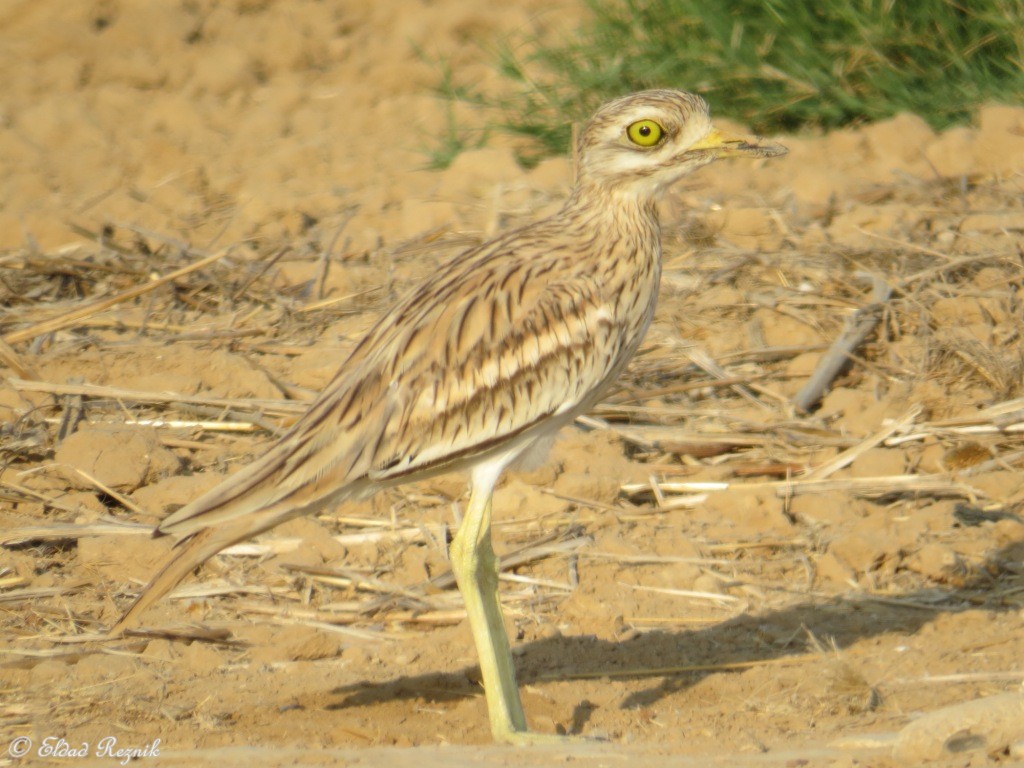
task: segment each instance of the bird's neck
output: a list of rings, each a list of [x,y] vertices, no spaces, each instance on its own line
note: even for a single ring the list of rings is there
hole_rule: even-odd
[[[568,225],[580,243],[590,244],[590,253],[602,281],[612,289],[622,280],[631,284],[630,291],[638,290],[651,297],[650,305],[644,310],[648,316],[652,313],[661,271],[661,235],[657,205],[653,197],[628,194],[624,191],[604,188],[588,188],[578,184],[557,217]]]
[[[621,231],[625,233],[635,231],[639,228],[654,232],[656,236],[660,234],[660,225],[656,200],[651,196],[635,194],[632,190],[610,188],[581,179],[577,183],[565,204],[560,215],[580,221],[584,221],[607,232]]]

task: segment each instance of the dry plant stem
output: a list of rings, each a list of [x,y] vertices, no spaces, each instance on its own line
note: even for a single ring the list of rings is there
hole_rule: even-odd
[[[966,673],[939,675],[927,675],[915,678],[897,678],[888,684],[892,685],[942,684],[949,683],[1003,682],[1024,681],[1024,671],[1012,671],[994,672]]]
[[[83,589],[88,583],[82,583],[57,587],[43,587],[22,589],[11,591],[6,591],[0,594],[0,604],[11,604],[34,601],[47,597],[60,596],[74,593]],[[21,651],[4,649],[0,649],[0,653],[21,653]]]
[[[985,498],[980,490],[958,482],[946,475],[934,474],[930,475],[905,475],[847,478],[835,480],[792,478],[787,480],[752,483],[704,482],[659,482],[660,491],[672,494],[721,492],[739,489],[746,491],[757,490],[772,490],[781,497],[841,491],[868,498],[907,493],[946,497]],[[621,491],[628,496],[652,491],[648,482],[621,485]],[[667,507],[672,508],[674,499],[667,497]]]
[[[144,517],[153,517],[142,508],[127,497],[113,489],[92,475],[81,469],[76,467],[70,467],[73,471],[94,486],[101,492],[108,495],[118,501],[124,508],[129,510]]]
[[[39,379],[39,375],[33,368],[23,361],[16,351],[10,346],[6,340],[0,338],[0,362],[6,365],[10,368],[20,377],[24,379]]]
[[[693,364],[715,378],[722,380],[730,379],[728,372],[723,368],[702,349],[695,346],[691,346],[684,351]],[[734,385],[729,387],[737,394],[753,404],[767,410],[767,406],[748,389],[756,390],[759,394],[766,395],[776,400],[782,399],[768,390],[755,386]]]
[[[863,342],[879,323],[881,314],[892,293],[892,288],[880,278],[872,276],[873,286],[872,304],[862,308],[847,320],[843,331],[822,358],[807,383],[793,399],[793,404],[799,412],[806,413],[818,403],[831,383],[848,362],[850,356]]]
[[[649,450],[657,450],[669,453],[681,453],[700,456],[709,456],[741,448],[768,446],[772,440],[766,436],[741,433],[711,434],[689,431],[680,426],[637,425],[625,427],[612,427],[611,430],[628,442]]]
[[[147,403],[185,404],[221,408],[258,410],[268,414],[291,415],[303,413],[309,406],[305,404],[279,400],[240,399],[228,398],[215,398],[185,395],[178,393],[164,393],[85,384],[58,384],[13,378],[7,380],[13,388],[22,391],[31,391],[62,395],[72,395]]]
[[[866,236],[895,244],[905,248],[946,260],[943,264],[927,268],[902,279],[897,286],[900,291],[906,291],[914,285],[950,271],[961,269],[969,265],[993,261],[1005,261],[1013,263],[1020,255],[1009,251],[998,253],[988,253],[951,259],[948,254],[906,240],[894,238],[881,234],[858,228],[859,232]]]
[[[368,619],[363,611],[339,611],[296,606],[280,607],[258,603],[241,602],[236,606],[240,612],[274,616],[282,619],[293,618],[335,626],[356,623]],[[392,611],[387,614],[387,621],[397,624],[422,624],[432,626],[457,624],[466,618],[466,612],[461,609],[414,611]],[[376,631],[373,639],[392,639],[388,634]]]
[[[841,453],[830,461],[806,473],[802,478],[809,480],[823,480],[852,463],[859,456],[871,449],[883,443],[894,434],[905,432],[921,412],[920,406],[914,406],[908,412],[888,426],[854,446]]]
[[[86,524],[74,523],[53,524],[44,526],[30,526],[14,529],[0,533],[0,547],[12,547],[30,542],[45,541],[75,540],[87,536],[130,535],[147,535],[151,533],[151,526],[142,524],[105,521],[98,521]]]
[[[248,433],[258,431],[258,427],[254,424],[249,422],[229,422],[161,419],[134,419],[128,418],[122,421],[109,420],[105,421],[90,419],[85,422],[91,426],[100,425],[136,426],[148,426],[156,428],[199,430],[204,431],[240,433]],[[216,446],[203,442],[171,438],[161,438],[162,443],[170,446],[197,449],[209,449]],[[48,424],[60,424],[60,419],[47,418],[42,421]]]
[[[52,508],[75,514],[80,514],[83,510],[77,507],[73,507],[60,501],[59,499],[50,497],[35,490],[4,479],[0,477],[0,488],[5,488],[25,498],[32,499]],[[10,499],[14,501],[22,501],[23,499],[15,496]]]
[[[210,265],[224,257],[226,251],[221,251],[199,261],[168,274],[162,277],[111,297],[96,301],[62,315],[21,330],[11,332],[3,336],[3,341],[9,344],[14,344],[32,339],[38,336],[71,326],[83,319],[92,316],[123,302],[146,294],[164,285]]]
[[[536,677],[540,680],[557,680],[635,677],[676,676],[689,673],[730,670],[741,670],[761,666],[785,666],[810,662],[820,663],[821,654],[815,653],[806,655],[770,659],[711,664],[650,668],[604,669],[591,672],[574,672],[542,673]]]
[[[979,410],[968,416],[959,416],[955,418],[923,423],[914,432],[890,436],[884,440],[884,445],[891,447],[914,441],[920,441],[930,437],[964,437],[984,435],[1012,435],[1024,432],[1024,398],[1018,398]]]

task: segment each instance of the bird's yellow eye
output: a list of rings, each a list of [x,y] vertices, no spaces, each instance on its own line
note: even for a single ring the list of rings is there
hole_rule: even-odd
[[[664,130],[661,125],[653,120],[647,119],[643,119],[630,124],[627,128],[627,135],[630,141],[635,144],[642,147],[651,147],[659,143],[662,139],[664,135]]]

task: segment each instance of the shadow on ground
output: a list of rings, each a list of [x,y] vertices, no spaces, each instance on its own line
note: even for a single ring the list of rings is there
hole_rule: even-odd
[[[1019,604],[1008,602],[1001,596],[1024,587],[1024,543],[1014,543],[991,554],[975,575],[960,586],[913,592],[886,598],[886,603],[871,597],[842,597],[829,600],[815,600],[757,615],[744,615],[698,631],[648,632],[623,642],[599,640],[593,637],[562,637],[527,643],[517,647],[517,676],[521,685],[560,679],[612,677],[631,679],[652,678],[653,684],[628,696],[621,704],[623,709],[649,707],[662,698],[694,684],[709,675],[730,674],[725,665],[779,659],[808,653],[808,633],[842,650],[863,639],[893,633],[910,636],[942,614],[982,609],[997,612],[1021,609]],[[331,711],[371,705],[398,699],[416,699],[438,702],[479,695],[475,666],[452,673],[404,676],[378,684],[362,683],[336,688],[330,693],[338,699],[325,707]],[[574,712],[572,732],[582,731],[592,709],[584,702]],[[693,666],[718,667],[706,670],[685,670]],[[660,659],[657,667],[650,666],[650,659]]]

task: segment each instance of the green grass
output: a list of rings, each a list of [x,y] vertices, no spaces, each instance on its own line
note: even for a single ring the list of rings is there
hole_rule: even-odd
[[[506,42],[494,53],[495,64],[512,83],[512,94],[497,100],[448,81],[444,90],[449,97],[471,100],[496,110],[496,128],[526,138],[521,159],[528,163],[568,149],[571,122],[580,120],[606,99],[649,87],[678,87],[704,94],[716,114],[743,121],[759,132],[793,131],[808,126],[831,128],[886,118],[904,110],[917,113],[938,129],[966,120],[981,102],[1024,102],[1024,0],[820,0],[816,2],[768,0],[589,0],[591,19],[570,42],[546,48]],[[525,47],[533,51],[524,57],[515,51]]]
[[[435,62],[440,78],[440,83],[436,90],[447,97],[444,133],[428,146],[422,146],[421,151],[427,157],[426,167],[435,171],[449,167],[456,157],[464,151],[483,147],[487,143],[488,131],[472,131],[464,129],[459,123],[453,101],[470,98],[456,86],[451,68],[446,61]],[[429,61],[428,56],[420,49],[415,50],[422,61]]]

